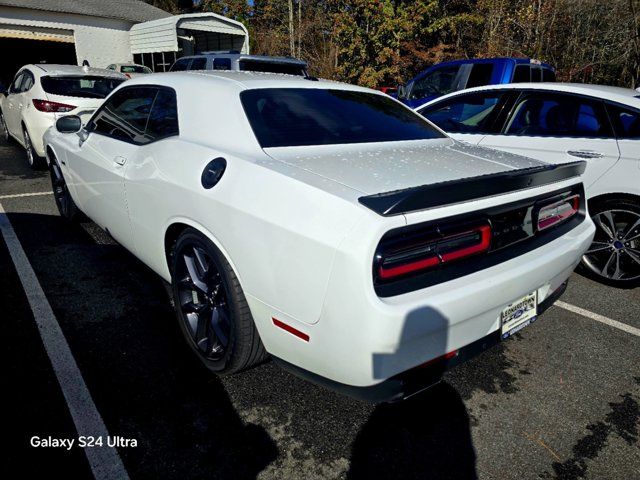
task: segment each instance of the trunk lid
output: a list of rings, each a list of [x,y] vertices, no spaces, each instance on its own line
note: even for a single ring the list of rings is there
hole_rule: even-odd
[[[378,143],[268,148],[264,150],[269,156],[277,160],[339,183],[367,195],[389,192],[450,181],[542,166],[544,163],[525,157],[466,144],[446,138],[441,139]]]

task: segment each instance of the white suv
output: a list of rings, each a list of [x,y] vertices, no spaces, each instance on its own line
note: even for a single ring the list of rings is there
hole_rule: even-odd
[[[86,121],[102,103],[104,99],[114,88],[127,79],[123,74],[108,70],[68,65],[55,65],[40,64],[24,66],[19,70],[5,95],[0,97],[0,137],[6,142],[12,137],[26,149],[28,162],[32,168],[38,168],[43,162],[45,154],[42,138],[45,131],[54,124],[58,117],[69,114],[77,115]]]

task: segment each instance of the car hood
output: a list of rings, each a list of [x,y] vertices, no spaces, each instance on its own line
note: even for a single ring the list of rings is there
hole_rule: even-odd
[[[467,144],[447,138],[443,139],[361,144],[268,148],[263,150],[271,157],[277,160],[339,183],[364,194],[370,195],[443,182],[545,165],[544,163],[525,157]]]

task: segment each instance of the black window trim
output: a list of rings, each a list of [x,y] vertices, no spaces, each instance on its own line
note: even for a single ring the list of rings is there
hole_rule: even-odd
[[[138,146],[147,146],[162,140],[172,137],[180,135],[180,127],[178,101],[177,93],[174,88],[162,85],[150,84],[136,84],[119,89],[108,96],[99,108],[94,113],[90,119],[86,124],[85,128],[89,133],[103,136],[111,139]],[[158,91],[163,90],[168,91],[173,93],[176,99],[176,103],[177,123],[178,129],[177,133],[162,136],[146,143],[139,143],[132,140],[131,141],[118,137],[112,135],[108,135],[102,132],[98,132],[94,130],[95,125],[94,121],[106,106],[108,100],[114,95],[127,90],[136,89],[139,88],[149,88]],[[157,96],[157,91],[150,108],[149,113],[151,112],[155,103]],[[148,116],[145,125],[145,134],[147,129],[150,116]]]

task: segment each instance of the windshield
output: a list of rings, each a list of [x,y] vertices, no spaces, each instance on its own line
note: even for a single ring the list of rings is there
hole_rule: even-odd
[[[124,81],[123,79],[99,76],[45,76],[41,78],[41,84],[45,92],[54,95],[103,99],[114,89]]]
[[[240,94],[242,104],[258,141],[263,148],[276,147],[383,142],[443,138],[444,136],[423,118],[384,94],[375,94],[355,91],[308,88],[275,88],[247,90]]]
[[[409,99],[419,99],[431,96],[438,96],[446,94],[456,90],[455,82],[460,67],[457,65],[455,66],[439,68],[414,81],[410,82],[406,90]]]
[[[239,62],[239,70],[244,71],[264,72],[273,73],[287,74],[300,76],[304,75],[304,68],[302,65],[293,63],[281,63],[270,61],[265,61],[249,59],[241,59]]]
[[[138,73],[145,74],[152,73],[150,69],[148,67],[139,65],[122,65],[120,69],[121,73]]]

